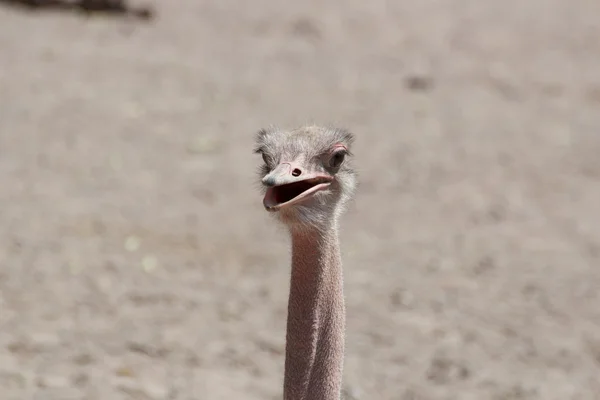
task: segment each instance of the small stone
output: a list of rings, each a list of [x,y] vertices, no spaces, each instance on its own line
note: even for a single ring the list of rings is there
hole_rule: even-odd
[[[162,347],[156,348],[146,344],[139,342],[130,342],[127,346],[128,350],[134,353],[142,354],[149,357],[156,358],[161,358],[166,356],[170,351],[166,348]]]
[[[131,235],[126,238],[124,245],[125,249],[130,252],[134,252],[138,250],[141,244],[141,239],[134,235]]]
[[[157,268],[158,266],[158,260],[155,256],[151,255],[148,255],[143,257],[142,262],[142,266],[145,272],[151,272]]]
[[[399,289],[391,293],[390,300],[393,306],[400,307],[404,307],[409,308],[414,302],[414,295],[409,290],[403,289]]]
[[[135,375],[131,368],[123,366],[124,367],[117,368],[115,372],[116,375],[122,377],[134,377]]]
[[[130,396],[130,398],[140,399],[155,400],[164,399],[168,397],[168,390],[162,386],[157,385],[153,383],[147,382],[146,383],[129,381],[131,382],[124,382],[118,385],[118,389],[122,392]]]

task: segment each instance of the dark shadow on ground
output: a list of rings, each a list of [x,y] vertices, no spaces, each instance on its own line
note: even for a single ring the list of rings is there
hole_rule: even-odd
[[[149,7],[133,7],[128,5],[126,0],[0,0],[0,5],[6,5],[33,11],[61,11],[78,13],[83,15],[104,14],[119,16],[130,16],[145,20],[151,20],[154,16],[154,11]]]

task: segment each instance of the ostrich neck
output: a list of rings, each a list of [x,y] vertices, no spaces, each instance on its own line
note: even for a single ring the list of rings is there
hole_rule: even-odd
[[[284,390],[284,400],[340,400],[341,391],[344,347],[345,311],[343,288],[343,277],[337,229],[330,229],[322,233],[292,232],[292,263],[287,326]]]

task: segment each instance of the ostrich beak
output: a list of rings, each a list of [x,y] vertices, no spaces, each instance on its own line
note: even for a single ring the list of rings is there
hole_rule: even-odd
[[[280,210],[282,208],[290,206],[306,200],[311,197],[316,193],[329,187],[334,178],[325,174],[309,173],[302,173],[302,168],[295,168],[291,163],[282,163],[262,179],[263,184],[268,187],[263,202],[265,209],[272,212]]]

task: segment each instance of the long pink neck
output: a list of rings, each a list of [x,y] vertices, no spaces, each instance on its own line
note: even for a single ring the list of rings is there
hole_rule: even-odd
[[[328,233],[317,234],[292,232],[292,264],[287,327],[284,391],[284,400],[339,400],[341,393],[344,347],[345,311],[343,289],[343,277],[338,237],[335,229],[331,229]]]

